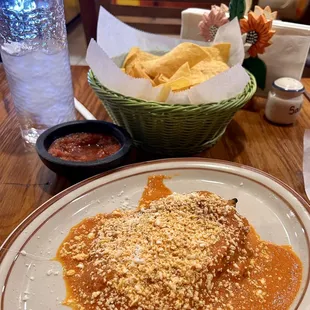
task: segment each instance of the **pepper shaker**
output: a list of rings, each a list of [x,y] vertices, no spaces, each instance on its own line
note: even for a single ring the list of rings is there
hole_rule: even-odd
[[[273,82],[272,89],[268,95],[267,103],[265,109],[265,115],[268,120],[274,123],[281,124],[286,124],[286,125],[294,123],[301,110],[303,101],[303,94],[305,90],[303,84],[299,81],[292,78],[285,77],[277,79]]]

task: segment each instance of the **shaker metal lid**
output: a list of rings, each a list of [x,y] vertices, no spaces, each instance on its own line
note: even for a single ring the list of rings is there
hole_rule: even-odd
[[[299,81],[293,78],[285,77],[283,77],[278,79],[273,82],[273,87],[282,91],[286,92],[303,93],[305,89],[302,83]]]

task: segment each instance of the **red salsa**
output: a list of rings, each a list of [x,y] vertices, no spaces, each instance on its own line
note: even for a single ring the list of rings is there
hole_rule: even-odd
[[[73,133],[60,138],[55,140],[51,145],[48,150],[49,154],[56,157],[63,159],[63,160],[87,162],[105,158],[117,152],[121,147],[121,146],[118,140],[112,136],[100,133]]]

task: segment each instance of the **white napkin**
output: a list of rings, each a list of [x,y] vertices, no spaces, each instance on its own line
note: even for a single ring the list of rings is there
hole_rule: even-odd
[[[301,79],[309,49],[310,43],[310,30],[308,36],[286,35],[280,35],[276,33],[272,39],[272,45],[266,49],[266,53],[258,56],[265,62],[267,68],[266,87],[263,91],[258,89],[257,95],[262,96],[266,96],[272,87],[272,83],[277,79],[283,77],[290,77],[299,80]]]

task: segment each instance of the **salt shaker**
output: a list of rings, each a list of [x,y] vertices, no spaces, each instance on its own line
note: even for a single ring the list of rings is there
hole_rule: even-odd
[[[273,82],[272,89],[269,93],[267,103],[265,109],[265,115],[268,120],[275,123],[280,124],[290,124],[294,123],[301,110],[303,101],[303,94],[305,90],[303,84],[299,81],[292,78],[284,77],[278,79]]]

